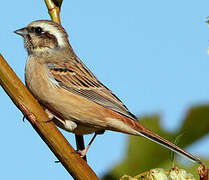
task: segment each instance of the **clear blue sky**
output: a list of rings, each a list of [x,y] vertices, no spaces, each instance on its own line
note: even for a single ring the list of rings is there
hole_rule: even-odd
[[[179,127],[183,118],[189,107],[204,103],[209,104],[209,58],[207,51],[209,36],[209,28],[205,22],[209,12],[209,1],[182,0],[170,1],[163,0],[141,1],[137,0],[127,1],[122,0],[90,1],[80,1],[64,0],[61,15],[62,23],[69,35],[70,41],[76,53],[98,78],[118,96],[134,114],[142,116],[157,113],[162,116],[162,126],[172,131]],[[56,158],[45,145],[27,121],[23,123],[21,114],[1,88],[0,89],[0,106],[1,118],[0,139],[1,145],[0,152],[1,156],[0,179],[34,180],[38,179],[53,180],[70,180],[69,176],[65,169],[59,164],[54,164]],[[17,29],[22,28],[32,21],[40,19],[50,19],[43,1],[33,1],[24,0],[20,1],[2,1],[0,14],[1,18],[0,41],[0,51],[17,74],[24,82],[24,68],[27,54],[23,47],[23,40],[12,32]],[[124,154],[127,136],[119,133],[106,132],[104,136],[99,136],[94,143],[88,153],[89,164],[100,177],[119,161]],[[205,148],[209,149],[208,136],[205,140],[188,149],[191,152],[197,155],[204,155],[208,154]],[[72,145],[75,137],[68,133],[64,133]]]

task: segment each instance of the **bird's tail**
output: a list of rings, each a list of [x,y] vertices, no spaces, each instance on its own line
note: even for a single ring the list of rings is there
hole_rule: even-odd
[[[180,148],[174,144],[163,138],[153,132],[148,129],[147,129],[143,131],[137,131],[137,129],[135,135],[139,135],[144,137],[163,146],[179,154],[184,156],[190,160],[199,164],[202,164],[202,162],[196,157]]]
[[[165,147],[179,154],[184,156],[190,160],[199,164],[202,164],[202,162],[196,157],[180,148],[174,144],[156,134],[147,128],[143,126],[143,125],[136,121],[126,117],[126,118],[123,117],[120,122],[122,121],[124,123],[121,123],[120,130],[118,128],[117,131],[119,131],[130,134],[140,136],[142,136]],[[123,125],[126,124],[125,126]]]

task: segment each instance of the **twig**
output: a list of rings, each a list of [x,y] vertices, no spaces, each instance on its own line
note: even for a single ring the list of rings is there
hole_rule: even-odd
[[[48,11],[51,17],[51,19],[59,24],[61,24],[60,17],[60,10],[62,2],[62,0],[44,0],[46,5],[48,9]]]

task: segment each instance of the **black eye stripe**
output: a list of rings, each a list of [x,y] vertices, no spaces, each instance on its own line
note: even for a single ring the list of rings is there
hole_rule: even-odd
[[[35,31],[35,28],[33,27],[31,27],[30,31],[33,32]]]

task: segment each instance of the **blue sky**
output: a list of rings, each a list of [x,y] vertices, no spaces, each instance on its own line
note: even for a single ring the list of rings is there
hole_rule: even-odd
[[[171,1],[162,0],[156,1],[141,1],[137,0],[127,1],[122,0],[90,1],[76,1],[64,0],[61,14],[62,24],[69,34],[69,39],[76,53],[95,75],[121,99],[131,112],[138,116],[149,115],[156,113],[161,115],[163,128],[173,131],[178,128],[189,107],[196,105],[209,103],[209,62],[207,51],[209,36],[206,18],[209,14],[209,0],[198,1],[192,0],[179,1],[181,0]],[[59,164],[55,164],[56,157],[50,151],[32,128],[28,122],[22,123],[22,115],[0,87],[0,103],[1,121],[0,136],[1,146],[0,150],[1,158],[1,170],[0,179],[23,179],[68,180],[69,176],[65,169]],[[14,34],[14,30],[24,27],[32,21],[40,19],[50,19],[43,1],[23,1],[2,1],[0,15],[2,17],[0,33],[0,51],[21,80],[24,81],[24,68],[27,54],[23,47],[23,40]],[[127,136],[119,133],[106,132],[103,136],[97,138],[88,152],[88,163],[100,177],[119,161],[125,153]],[[209,144],[207,136],[202,141],[187,150],[197,155],[206,155]],[[71,144],[75,144],[73,135],[63,132]],[[86,136],[87,143],[91,136]]]

